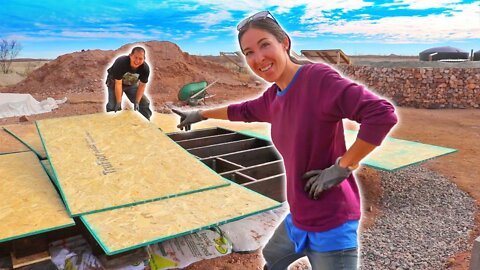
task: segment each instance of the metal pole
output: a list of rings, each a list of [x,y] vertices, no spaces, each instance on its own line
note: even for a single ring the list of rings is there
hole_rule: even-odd
[[[474,242],[471,257],[470,266],[470,270],[479,270],[480,268],[480,236],[476,238]]]

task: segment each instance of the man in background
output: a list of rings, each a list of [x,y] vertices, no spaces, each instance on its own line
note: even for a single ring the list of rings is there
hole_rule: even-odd
[[[150,71],[149,65],[145,61],[145,49],[141,47],[134,47],[129,55],[119,56],[107,71],[108,73],[106,82],[108,89],[108,102],[106,105],[106,112],[114,111],[116,112],[122,110],[121,106],[123,93],[125,93],[128,98],[133,104],[134,110],[140,112],[149,121],[152,114],[152,112],[149,107],[150,102],[144,94]]]

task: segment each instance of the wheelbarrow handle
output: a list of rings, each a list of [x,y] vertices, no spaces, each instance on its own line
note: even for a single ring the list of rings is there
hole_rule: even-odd
[[[208,85],[203,89],[191,96],[189,99],[194,99],[209,88],[210,87],[213,85],[217,82],[218,82],[219,79],[216,80],[209,85]]]

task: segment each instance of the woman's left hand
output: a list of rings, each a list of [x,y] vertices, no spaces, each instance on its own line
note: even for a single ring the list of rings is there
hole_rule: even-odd
[[[318,199],[321,192],[330,188],[337,185],[350,176],[351,170],[344,168],[338,165],[338,159],[337,162],[331,166],[323,170],[313,170],[309,171],[303,175],[303,179],[308,179],[304,189],[308,194],[311,199]]]

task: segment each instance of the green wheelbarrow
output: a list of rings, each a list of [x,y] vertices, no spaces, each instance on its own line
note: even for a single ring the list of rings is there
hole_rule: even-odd
[[[179,100],[187,103],[192,106],[198,105],[202,100],[205,105],[205,99],[211,97],[215,96],[213,95],[209,95],[206,90],[213,85],[219,80],[217,79],[212,83],[208,85],[206,81],[191,83],[184,85],[180,90],[178,94],[178,98]]]

